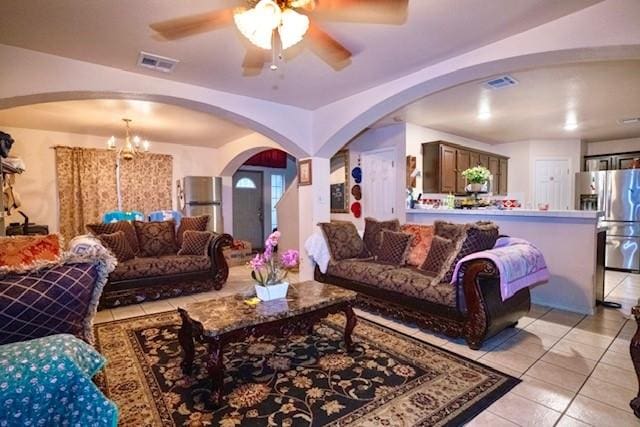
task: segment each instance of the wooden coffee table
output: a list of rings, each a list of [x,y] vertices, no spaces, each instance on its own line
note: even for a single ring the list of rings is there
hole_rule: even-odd
[[[332,313],[343,312],[346,316],[346,324],[344,334],[345,349],[350,353],[354,347],[351,334],[356,324],[356,317],[352,309],[357,293],[336,286],[310,281],[291,285],[286,299],[263,302],[253,306],[246,303],[246,297],[237,295],[188,304],[178,309],[182,320],[182,325],[178,335],[180,344],[184,352],[182,367],[185,374],[191,374],[194,360],[194,339],[204,343],[208,346],[207,367],[212,380],[211,400],[214,405],[219,406],[223,396],[224,371],[223,358],[223,350],[228,343],[240,341],[251,336],[257,337],[267,335],[279,337],[287,337],[294,334],[310,334],[314,325]]]

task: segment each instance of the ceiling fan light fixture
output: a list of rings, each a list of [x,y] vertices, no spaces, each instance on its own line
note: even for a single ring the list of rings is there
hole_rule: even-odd
[[[277,29],[281,22],[282,12],[279,6],[272,0],[261,0],[254,8],[248,9],[238,9],[234,14],[234,21],[239,31],[253,44],[263,49],[268,50],[272,48],[273,29]]]
[[[301,41],[309,28],[309,18],[305,15],[299,13],[291,9],[286,9],[282,12],[281,23],[278,29],[282,45],[282,49],[285,50],[290,47],[293,46]]]

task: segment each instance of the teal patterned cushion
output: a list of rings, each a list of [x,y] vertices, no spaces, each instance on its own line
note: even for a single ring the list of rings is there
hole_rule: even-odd
[[[93,382],[91,378],[101,369],[105,362],[104,357],[83,341],[67,334],[62,334],[0,346],[0,424],[10,426],[59,426],[63,425],[76,426],[117,426],[118,410],[115,404],[106,398]],[[2,418],[9,423],[2,424]]]

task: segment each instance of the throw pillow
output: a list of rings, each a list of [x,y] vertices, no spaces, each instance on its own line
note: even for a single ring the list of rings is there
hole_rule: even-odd
[[[123,231],[119,231],[109,234],[104,234],[97,236],[103,245],[109,249],[119,262],[124,262],[128,260],[133,259],[135,255]]]
[[[22,236],[4,237],[0,238],[0,270],[4,272],[12,271],[17,272],[29,270],[39,265],[58,262],[61,254],[61,243],[60,236],[54,234],[43,236]]]
[[[436,235],[433,238],[430,250],[424,262],[420,267],[421,270],[428,272],[438,277],[442,277],[448,270],[455,256],[456,244],[453,240],[444,238]]]
[[[107,223],[90,224],[85,227],[95,236],[106,234],[112,234],[118,231],[123,231],[129,243],[129,244],[135,255],[138,255],[140,251],[137,235],[134,227],[129,221],[117,221],[119,222]]]
[[[406,259],[410,249],[413,238],[413,236],[406,233],[383,230],[381,234],[381,242],[379,250],[379,254],[377,261],[401,266],[406,263]]]
[[[328,223],[318,223],[324,235],[326,241],[333,261],[336,261],[359,257],[364,251],[364,243],[353,223],[345,221],[337,221]]]
[[[146,222],[134,221],[134,226],[137,236],[140,248],[140,256],[145,257],[154,257],[164,255],[171,255],[176,254],[177,250],[175,231],[175,223],[172,219],[168,221]]]
[[[457,241],[464,237],[468,224],[459,224],[451,223],[443,221],[434,221],[434,234],[443,238],[452,240]]]
[[[418,267],[424,263],[430,248],[434,233],[434,226],[430,225],[408,224],[401,225],[401,232],[409,234],[413,236],[407,260],[407,264]]]
[[[461,246],[452,262],[450,267],[444,277],[442,281],[450,282],[457,263],[464,257],[473,253],[493,248],[499,236],[499,229],[496,223],[490,222],[476,222],[478,223],[468,225],[466,229]]]
[[[200,215],[202,216],[188,217],[183,217],[178,227],[176,234],[176,240],[179,247],[181,247],[183,242],[183,235],[187,230],[198,231],[202,232],[207,230],[208,225],[210,217],[209,215]]]
[[[180,255],[207,255],[208,250],[210,243],[214,236],[213,233],[206,231],[200,231],[186,230],[183,236],[181,248],[177,254]]]
[[[371,256],[378,257],[382,230],[386,230],[398,232],[400,228],[399,220],[397,219],[385,221],[378,221],[373,218],[367,217],[365,220],[365,229],[363,239],[366,250],[364,252],[364,256]]]

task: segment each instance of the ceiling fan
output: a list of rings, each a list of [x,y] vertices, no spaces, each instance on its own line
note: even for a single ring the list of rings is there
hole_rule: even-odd
[[[167,40],[174,40],[205,32],[212,31],[235,24],[245,40],[246,52],[243,63],[244,75],[256,75],[260,73],[271,52],[272,60],[271,69],[277,69],[276,60],[284,54],[287,59],[295,55],[299,49],[289,49],[303,41],[311,50],[334,69],[339,70],[350,64],[352,53],[318,25],[316,21],[333,21],[401,25],[407,20],[408,0],[238,0],[239,6],[205,13],[172,19],[149,25],[158,35]]]

